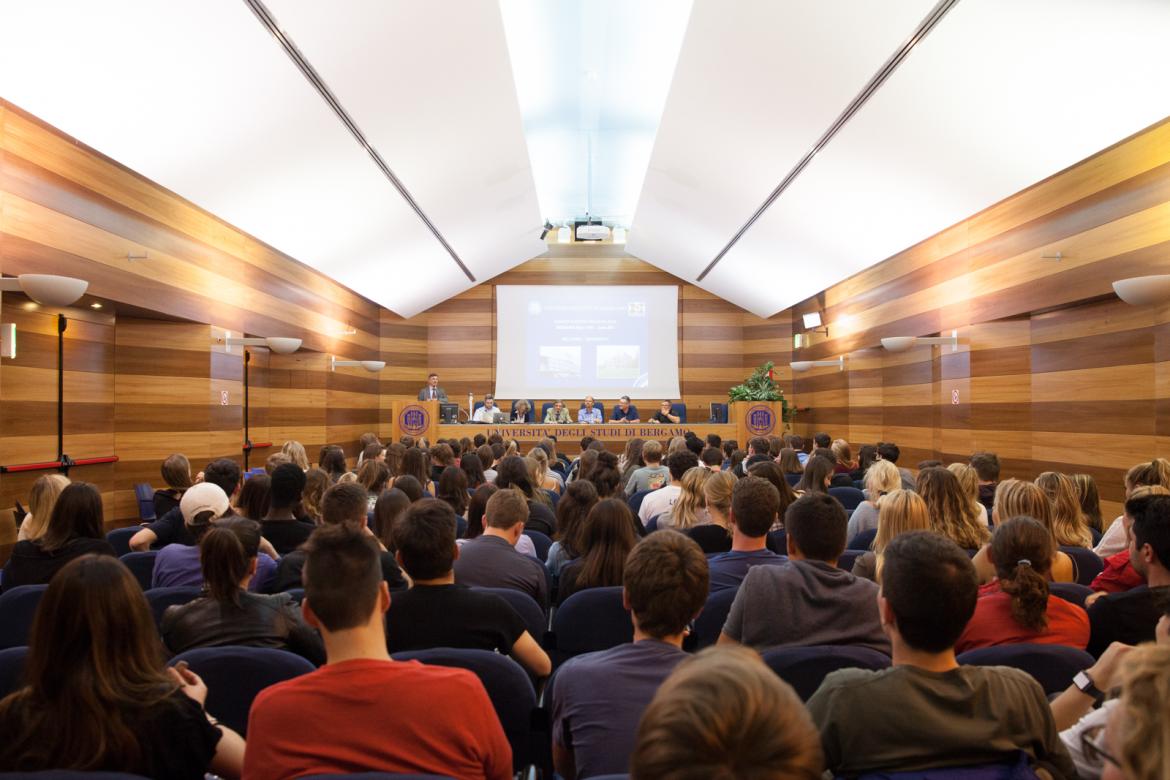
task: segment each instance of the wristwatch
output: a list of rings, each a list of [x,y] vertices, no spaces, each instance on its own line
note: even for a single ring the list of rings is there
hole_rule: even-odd
[[[1073,684],[1084,694],[1093,698],[1096,704],[1101,704],[1105,699],[1105,694],[1097,688],[1093,681],[1089,676],[1086,671],[1082,670],[1076,674],[1073,680]]]

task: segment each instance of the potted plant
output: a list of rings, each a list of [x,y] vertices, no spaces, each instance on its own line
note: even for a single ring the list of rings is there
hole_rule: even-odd
[[[730,402],[743,401],[780,401],[782,405],[782,418],[784,422],[791,423],[795,410],[790,407],[782,392],[777,386],[773,378],[774,362],[768,361],[755,369],[750,377],[740,384],[729,389],[728,397]]]

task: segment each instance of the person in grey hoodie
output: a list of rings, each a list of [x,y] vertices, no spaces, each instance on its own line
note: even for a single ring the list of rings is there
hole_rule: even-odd
[[[785,516],[789,564],[779,566],[758,566],[750,569],[735,598],[719,639],[720,644],[740,643],[761,650],[782,647],[826,645],[849,645],[866,647],[889,654],[891,648],[889,639],[882,630],[877,603],[878,585],[835,567],[837,560],[846,547],[846,512],[838,501],[830,496],[818,493],[804,496],[789,506]]]

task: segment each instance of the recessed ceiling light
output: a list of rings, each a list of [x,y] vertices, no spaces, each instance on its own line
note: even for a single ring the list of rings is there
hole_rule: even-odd
[[[99,302],[94,302],[89,305],[93,309],[98,310],[103,308],[103,304]]]

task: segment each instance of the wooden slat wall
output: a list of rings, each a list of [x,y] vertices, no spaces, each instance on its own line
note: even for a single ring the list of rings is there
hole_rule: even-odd
[[[799,331],[800,314],[822,308],[831,333],[796,354],[795,359],[825,359],[847,354],[847,370],[818,369],[795,378],[796,402],[813,409],[798,422],[798,432],[827,431],[859,443],[893,439],[902,447],[904,466],[926,459],[958,460],[981,448],[999,452],[1007,475],[1030,477],[1045,469],[1094,474],[1109,513],[1117,512],[1123,497],[1122,474],[1132,463],[1170,453],[1166,361],[1170,354],[1170,307],[1129,307],[1111,295],[1112,280],[1170,271],[1170,120],[1160,123],[791,308],[791,326]],[[922,346],[897,356],[877,347],[882,336],[946,334],[958,330],[960,348]],[[1060,251],[1063,260],[1044,259]]]

